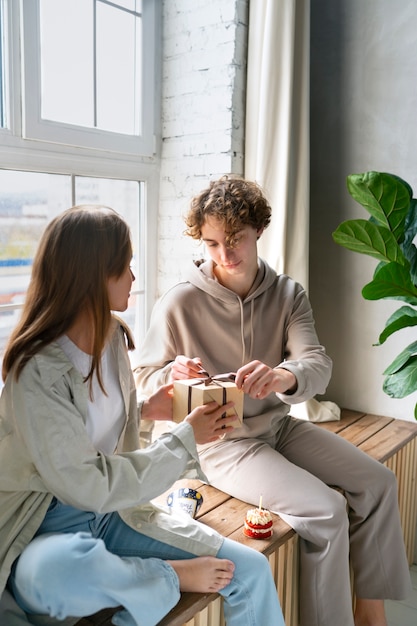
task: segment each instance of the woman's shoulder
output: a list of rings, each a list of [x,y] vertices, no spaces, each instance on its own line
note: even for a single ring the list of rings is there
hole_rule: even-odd
[[[60,382],[68,378],[67,374],[76,373],[73,366],[57,342],[53,342],[43,346],[27,360],[18,376],[15,375],[18,362],[15,363],[6,380],[6,385],[16,381],[18,385],[19,393],[25,393],[25,390],[32,392],[39,396],[43,393],[50,393],[52,388],[56,387]],[[62,383],[67,387],[68,383]]]
[[[38,349],[28,361],[25,368],[31,369],[32,368],[39,369],[39,368],[48,370],[52,368],[65,369],[71,364],[68,358],[62,348],[59,342],[54,340],[54,341],[44,345]]]

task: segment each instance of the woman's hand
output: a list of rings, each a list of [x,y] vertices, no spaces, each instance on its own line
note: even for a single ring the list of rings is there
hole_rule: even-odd
[[[239,389],[243,389],[244,393],[255,399],[265,399],[271,392],[280,393],[293,393],[297,388],[297,380],[293,373],[288,370],[281,368],[272,368],[258,360],[254,360],[239,369],[236,374],[236,384]]]
[[[173,408],[173,384],[168,384],[162,386],[143,403],[141,415],[141,419],[160,420],[172,420]]]
[[[194,436],[197,444],[203,444],[208,443],[220,438],[225,434],[233,430],[233,427],[229,426],[230,423],[236,420],[236,416],[232,415],[226,417],[222,417],[226,411],[234,406],[233,401],[220,406],[215,402],[210,403],[197,407],[183,420],[190,423],[194,431]]]
[[[172,381],[196,378],[203,378],[208,377],[208,373],[203,368],[200,357],[196,357],[192,359],[182,355],[178,355],[174,361],[171,370],[171,379]]]

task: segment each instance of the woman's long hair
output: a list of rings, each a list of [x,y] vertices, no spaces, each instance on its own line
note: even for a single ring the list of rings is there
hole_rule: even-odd
[[[120,277],[131,261],[132,247],[129,228],[124,220],[111,208],[94,205],[81,205],[70,208],[52,220],[47,226],[40,241],[34,260],[31,277],[21,317],[7,344],[3,360],[2,374],[3,381],[16,363],[15,375],[17,379],[30,358],[69,329],[81,311],[87,310],[91,316],[93,337],[91,369],[85,380],[91,380],[94,371],[103,390],[100,366],[100,359],[109,331],[112,318],[108,295],[107,282],[110,277]],[[129,349],[133,348],[133,340],[126,326],[122,324],[126,334]]]

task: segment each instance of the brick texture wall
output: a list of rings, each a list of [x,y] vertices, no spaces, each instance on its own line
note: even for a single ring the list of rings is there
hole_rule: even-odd
[[[248,13],[248,0],[163,0],[162,114],[162,148],[158,229],[158,295],[177,282],[193,258],[201,258],[204,249],[183,234],[184,228],[183,216],[187,209],[192,196],[206,187],[209,181],[225,173],[243,174],[245,92]]]

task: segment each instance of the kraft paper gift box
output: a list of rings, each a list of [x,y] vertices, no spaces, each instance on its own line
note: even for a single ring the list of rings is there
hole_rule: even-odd
[[[215,400],[220,406],[230,401],[234,401],[234,406],[226,412],[227,416],[236,415],[236,420],[228,424],[228,426],[239,427],[242,425],[243,415],[243,401],[244,393],[236,387],[235,383],[229,380],[221,380],[221,376],[206,379],[191,379],[176,381],[174,383],[173,410],[173,421],[179,423],[196,407],[210,402]]]

